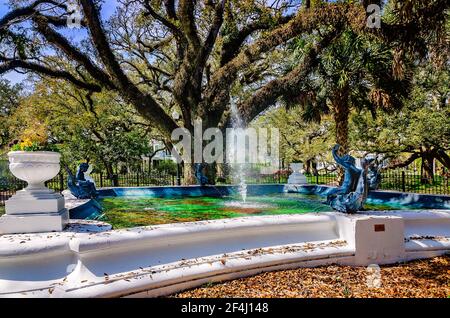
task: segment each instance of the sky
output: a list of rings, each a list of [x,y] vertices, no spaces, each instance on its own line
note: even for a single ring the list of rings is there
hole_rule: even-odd
[[[114,12],[116,8],[117,4],[117,0],[104,0],[104,4],[101,12],[103,19],[109,18]],[[8,80],[12,83],[19,83],[23,81],[27,76],[22,74],[12,71],[5,74],[0,75],[0,78],[4,78]],[[82,38],[86,34],[85,31],[81,31],[76,29],[68,29],[62,32],[64,35],[69,37],[75,40]],[[0,19],[9,12],[8,0],[0,0]]]

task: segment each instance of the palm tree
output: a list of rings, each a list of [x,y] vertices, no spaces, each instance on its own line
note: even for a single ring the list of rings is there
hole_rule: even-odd
[[[285,96],[285,102],[289,105],[300,105],[303,110],[302,116],[304,121],[320,121],[323,114],[332,114],[335,122],[335,142],[341,145],[340,152],[344,153],[349,150],[348,139],[348,122],[350,113],[353,109],[358,110],[369,109],[374,117],[378,109],[389,112],[402,108],[402,99],[406,97],[410,87],[409,75],[405,72],[403,67],[399,67],[392,51],[385,43],[372,37],[358,35],[347,29],[340,37],[319,56],[319,64],[311,71],[307,80],[303,83],[298,96]],[[303,37],[297,40],[293,46],[295,60],[301,60],[314,38],[307,38]]]

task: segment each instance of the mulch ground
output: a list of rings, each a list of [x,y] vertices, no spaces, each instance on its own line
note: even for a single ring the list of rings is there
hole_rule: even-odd
[[[367,287],[368,271],[365,267],[353,267],[333,265],[314,268],[305,268],[265,273],[250,277],[221,283],[209,283],[201,287],[176,294],[171,297],[189,298],[228,297],[294,298],[351,297],[393,297],[397,298],[404,297],[450,297],[450,255],[427,260],[422,260],[399,264],[382,266],[380,271],[382,284],[377,287]]]

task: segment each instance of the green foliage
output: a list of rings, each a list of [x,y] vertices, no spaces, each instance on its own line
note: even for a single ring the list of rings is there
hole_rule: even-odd
[[[156,168],[156,170],[160,172],[164,172],[175,176],[177,173],[177,164],[171,160],[160,160],[157,165]]]
[[[418,151],[422,148],[437,147],[446,150],[450,150],[450,108],[448,104],[450,96],[450,72],[449,68],[438,70],[428,63],[427,65],[417,68],[413,81],[414,85],[409,98],[405,103],[405,107],[395,114],[380,116],[374,119],[365,112],[354,115],[352,119],[351,139],[355,148],[382,153],[395,157],[401,153]]]
[[[279,129],[280,135],[280,157],[287,162],[292,162],[301,161],[305,162],[312,159],[319,158],[324,161],[331,160],[329,152],[334,142],[333,134],[334,132],[334,124],[332,120],[329,116],[324,116],[323,120],[319,123],[303,121],[301,117],[303,111],[300,107],[295,107],[288,109],[284,107],[279,107],[270,110],[253,122],[252,126],[256,127],[275,128]]]
[[[377,108],[385,110],[399,109],[402,105],[402,98],[407,96],[409,84],[405,73],[403,78],[395,78],[392,72],[393,62],[393,54],[391,48],[384,43],[373,38],[358,35],[350,30],[346,30],[334,43],[324,50],[317,68],[313,70],[309,80],[304,82],[297,99],[286,99],[288,105],[301,105],[304,109],[303,116],[304,120],[320,120],[320,114],[326,114],[332,110],[333,104],[336,100],[336,95],[340,92],[348,96],[345,102],[347,108],[362,109],[368,109],[374,114]],[[317,36],[312,36],[299,38],[294,44],[292,63],[296,64],[303,59],[310,49]]]
[[[40,144],[39,142],[33,141],[35,142],[24,142],[16,144],[15,145],[11,147],[11,151],[48,151],[59,152],[59,148],[54,144]]]
[[[0,78],[0,148],[1,148],[7,145],[11,138],[10,127],[10,123],[9,118],[18,106],[20,101],[21,96],[20,92],[22,88],[20,84],[12,85],[6,80]]]
[[[101,93],[89,95],[62,81],[49,80],[36,85],[33,93],[25,99],[11,117],[11,132],[15,138],[25,140],[22,136],[24,131],[40,131],[39,136],[44,135],[57,144],[65,162],[72,164],[88,159],[98,167],[110,167],[119,163],[132,164],[141,160],[141,156],[150,153],[148,136],[152,130],[134,111],[132,107],[123,102],[115,95],[111,93]],[[36,145],[29,141],[26,150],[36,150]],[[21,147],[19,143],[15,148]]]
[[[335,123],[335,142],[340,143],[348,151],[348,118],[353,110],[360,111],[366,108],[374,117],[378,109],[388,112],[400,109],[403,105],[403,99],[407,96],[409,89],[409,79],[406,70],[399,67],[395,68],[393,48],[386,43],[373,37],[358,34],[347,28],[332,44],[325,48],[318,58],[317,66],[310,70],[310,75],[301,84],[294,96],[284,96],[283,100],[288,107],[301,106],[299,117],[306,122],[320,122],[324,116],[333,115]],[[318,40],[317,33],[300,37],[292,44],[291,48],[293,55],[287,65],[287,70],[292,69],[309,56],[312,47]],[[396,68],[397,73],[393,73]]]

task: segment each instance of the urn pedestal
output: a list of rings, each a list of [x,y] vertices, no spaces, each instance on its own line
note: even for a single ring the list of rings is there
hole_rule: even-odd
[[[58,174],[60,169],[60,153],[41,151],[36,152],[14,151],[8,154],[10,164],[9,167],[13,175],[22,180],[26,181],[29,185],[24,189],[19,191],[5,203],[5,208],[6,214],[0,217],[0,234],[27,233],[39,232],[62,231],[66,225],[69,219],[68,211],[65,207],[64,197],[52,190],[48,189],[45,185],[45,181],[50,180]]]
[[[301,163],[291,163],[290,166],[292,171],[293,171],[291,175],[289,176],[288,180],[288,184],[306,184],[307,182],[306,178],[301,171],[303,168],[303,164]]]

